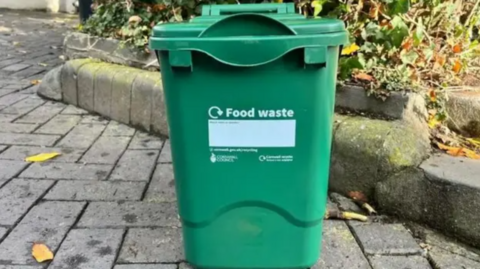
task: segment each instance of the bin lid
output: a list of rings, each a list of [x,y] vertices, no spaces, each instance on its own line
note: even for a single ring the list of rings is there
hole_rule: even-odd
[[[195,51],[206,54],[225,64],[236,66],[251,67],[265,64],[273,61],[294,50],[305,49],[305,64],[322,64],[326,61],[327,47],[340,46],[347,42],[348,36],[343,21],[330,19],[307,18],[295,13],[295,7],[293,3],[285,4],[253,4],[231,5],[211,5],[203,7],[202,16],[195,18],[188,22],[160,24],[154,27],[153,34],[150,40],[150,47],[154,50],[171,52],[168,57],[172,66],[185,67],[192,67],[191,53]]]
[[[241,14],[256,15],[260,15],[271,18],[282,23],[294,31],[298,35],[312,35],[345,32],[345,26],[343,21],[335,19],[317,18],[308,18],[295,12],[295,8],[294,3],[287,3],[283,4],[251,4],[229,5],[205,5],[202,9],[202,15],[194,18],[187,22],[182,22],[159,24],[154,27],[152,37],[166,38],[187,37],[198,37],[212,25],[229,16]],[[248,27],[259,27],[254,23],[249,23]],[[243,22],[246,24],[249,22]]]

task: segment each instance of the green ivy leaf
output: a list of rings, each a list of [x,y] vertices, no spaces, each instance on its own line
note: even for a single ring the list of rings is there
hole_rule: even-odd
[[[422,18],[419,18],[419,21],[418,21],[416,30],[413,36],[414,44],[415,46],[419,46],[421,43],[423,41],[425,28],[423,24]]]
[[[388,14],[391,15],[404,14],[408,12],[410,8],[410,0],[395,0],[391,1],[387,1],[391,3],[388,4]]]
[[[340,58],[339,64],[340,76],[341,79],[346,79],[350,77],[354,69],[363,69],[363,65],[360,62],[358,57],[350,57],[346,58]]]
[[[405,64],[409,64],[414,65],[416,61],[417,60],[419,55],[413,50],[410,51],[405,53],[401,53],[400,57],[403,63]]]
[[[409,29],[408,27],[402,19],[401,17],[397,16],[396,16],[392,19],[391,24],[393,28],[393,29],[388,31],[388,36],[391,42],[394,47],[400,47],[405,37],[409,36]]]

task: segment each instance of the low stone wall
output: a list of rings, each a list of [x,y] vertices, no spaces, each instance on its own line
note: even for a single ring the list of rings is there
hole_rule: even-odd
[[[134,126],[142,130],[168,137],[168,130],[163,97],[163,89],[159,72],[151,72],[134,68],[111,64],[89,59],[69,61],[64,65],[49,72],[39,87],[38,93],[43,97],[65,102],[114,120]]]
[[[149,53],[129,48],[123,44],[118,40],[114,39],[97,37],[82,33],[72,32],[67,35],[64,40],[64,54],[69,59],[76,59],[89,58],[98,59],[106,62],[151,70],[159,70],[159,65],[155,53]]]

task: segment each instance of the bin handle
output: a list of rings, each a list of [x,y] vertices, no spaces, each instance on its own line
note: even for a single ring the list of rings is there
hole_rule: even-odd
[[[296,35],[295,31],[281,22],[265,15],[255,14],[237,14],[225,18],[213,24],[205,30],[197,38],[156,38],[157,44],[162,44],[163,50],[169,50],[170,65],[176,67],[192,67],[192,51],[200,52],[206,54],[220,62],[228,65],[242,67],[252,67],[266,64],[276,60],[293,50],[304,49],[304,55],[303,60],[305,64],[326,64],[326,48],[329,42],[318,35]]]
[[[248,13],[266,13],[287,14],[291,14],[295,13],[295,8],[294,3],[267,3],[265,4],[241,4],[233,5],[235,4],[215,5],[206,5],[202,6],[202,16],[214,16],[231,14]]]

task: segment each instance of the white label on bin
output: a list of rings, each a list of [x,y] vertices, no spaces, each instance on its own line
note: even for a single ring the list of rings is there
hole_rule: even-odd
[[[296,125],[296,120],[291,119],[265,120],[208,120],[209,138],[209,147],[255,147],[259,148],[264,147],[295,147]]]

